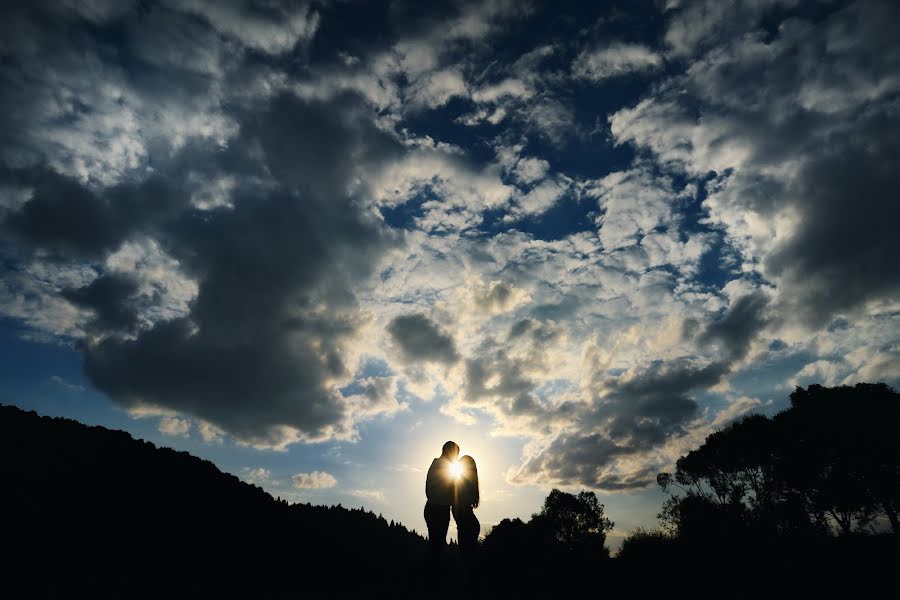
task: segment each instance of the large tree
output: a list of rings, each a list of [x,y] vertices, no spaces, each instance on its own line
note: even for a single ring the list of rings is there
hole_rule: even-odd
[[[677,461],[675,474],[661,473],[657,482],[671,495],[660,515],[666,528],[679,535],[691,535],[751,526],[758,531],[780,532],[799,529],[835,528],[841,535],[864,529],[881,515],[887,519],[896,534],[900,529],[898,514],[900,498],[900,437],[896,430],[900,422],[900,395],[884,383],[828,388],[816,385],[796,389],[791,395],[791,407],[771,418],[760,415],[750,415],[709,436],[703,445]]]

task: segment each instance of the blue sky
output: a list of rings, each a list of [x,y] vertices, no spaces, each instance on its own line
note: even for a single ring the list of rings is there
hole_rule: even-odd
[[[653,525],[661,499],[654,477],[711,432],[746,413],[778,411],[795,385],[900,381],[897,162],[900,154],[900,46],[891,26],[900,16],[892,2],[682,1],[631,3],[533,2],[355,3],[237,2],[37,3],[10,8],[2,21],[0,119],[0,392],[5,403],[115,428],[211,459],[220,467],[292,501],[363,506],[422,531],[423,473],[445,439],[454,439],[480,463],[483,526],[534,512],[550,488],[596,490],[616,524],[613,541],[638,525]]]

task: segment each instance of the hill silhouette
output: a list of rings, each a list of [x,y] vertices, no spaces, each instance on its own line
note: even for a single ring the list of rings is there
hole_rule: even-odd
[[[748,415],[724,427],[677,461],[674,473],[659,473],[658,482],[667,495],[659,515],[661,528],[631,531],[617,557],[611,557],[605,539],[614,526],[594,492],[570,493],[554,489],[528,521],[504,518],[472,553],[461,557],[452,543],[439,562],[429,564],[423,537],[365,510],[288,503],[188,453],[158,447],[124,433],[0,405],[0,505],[3,557],[0,596],[31,597],[455,598],[481,598],[581,596],[690,587],[691,591],[833,591],[838,583],[859,596],[863,589],[897,588],[894,572],[900,561],[900,434],[900,394],[882,383],[829,388],[815,385],[793,391],[790,407],[772,416]]]
[[[214,597],[299,597],[388,595],[398,576],[413,580],[425,540],[405,528],[365,510],[288,503],[215,467],[210,461],[134,438],[124,432],[88,426],[69,419],[45,417],[10,406],[0,406],[0,512],[3,516],[4,575],[0,594],[9,597]]]

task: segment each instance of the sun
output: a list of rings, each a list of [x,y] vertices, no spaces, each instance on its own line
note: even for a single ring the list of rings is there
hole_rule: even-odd
[[[450,464],[450,473],[452,478],[457,480],[461,478],[462,470],[461,464],[457,461]]]

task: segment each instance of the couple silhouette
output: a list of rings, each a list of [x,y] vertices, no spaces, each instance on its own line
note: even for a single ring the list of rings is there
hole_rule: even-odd
[[[459,550],[463,556],[470,556],[477,546],[477,541],[480,530],[480,523],[474,513],[474,509],[478,507],[480,499],[478,476],[475,460],[467,454],[458,460],[460,449],[454,441],[448,441],[443,446],[441,456],[434,459],[428,471],[426,481],[426,494],[427,500],[424,510],[424,515],[428,530],[429,553],[434,558],[440,557],[446,544],[451,512],[457,525]]]

